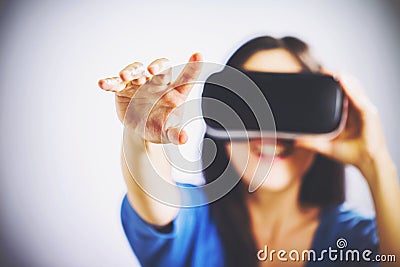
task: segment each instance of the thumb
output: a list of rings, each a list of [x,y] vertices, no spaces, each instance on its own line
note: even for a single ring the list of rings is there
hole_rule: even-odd
[[[331,155],[333,151],[333,147],[332,143],[328,140],[324,138],[320,138],[316,137],[318,138],[301,138],[296,140],[295,144],[296,146],[304,148],[327,156]]]
[[[304,148],[318,153],[328,157],[335,160],[345,163],[353,164],[354,166],[355,161],[358,157],[356,146],[358,145],[351,141],[336,141],[328,140],[324,138],[308,138],[306,139],[302,139],[296,140],[296,146]]]
[[[186,131],[177,127],[171,127],[166,130],[166,136],[169,142],[170,142],[176,145],[185,144],[188,140],[188,136],[186,132]]]

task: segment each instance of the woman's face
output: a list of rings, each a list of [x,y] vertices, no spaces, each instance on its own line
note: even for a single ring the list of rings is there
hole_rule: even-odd
[[[277,139],[275,157],[268,177],[260,187],[264,189],[275,192],[284,190],[294,183],[300,182],[302,177],[312,164],[315,153],[301,148],[294,147],[292,142]],[[227,153],[231,157],[231,161],[237,172],[242,175],[244,181],[249,185],[254,176],[255,181],[260,181],[267,176],[271,161],[274,154],[274,142],[266,140],[255,139],[248,142],[231,142],[226,145]],[[300,72],[302,68],[295,58],[286,50],[278,48],[269,50],[260,51],[251,56],[244,64],[243,68],[250,71],[271,72],[282,72],[289,73]]]

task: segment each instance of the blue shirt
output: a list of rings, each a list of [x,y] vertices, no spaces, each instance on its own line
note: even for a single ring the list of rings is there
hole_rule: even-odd
[[[178,214],[172,223],[172,230],[166,233],[162,233],[141,218],[130,205],[125,195],[121,210],[121,219],[126,236],[133,250],[143,267],[171,266],[175,267],[186,266],[194,267],[213,266],[224,266],[224,257],[223,246],[218,234],[215,222],[211,216],[208,205],[191,208],[180,208]],[[315,233],[312,248],[316,253],[315,259],[307,262],[306,267],[327,266],[380,266],[373,260],[378,251],[378,240],[374,218],[366,218],[359,215],[352,210],[346,209],[344,205],[336,205],[322,210],[320,214],[320,223]],[[372,251],[372,255],[366,255],[372,262],[360,261],[362,262],[351,261],[353,253],[348,253],[347,259],[351,260],[346,262],[346,249],[358,250],[361,261],[363,251],[367,249]],[[331,252],[331,259],[329,257],[329,248],[336,251]],[[285,257],[290,261],[288,253]],[[340,257],[341,249],[343,253]],[[336,256],[336,260],[332,260]]]

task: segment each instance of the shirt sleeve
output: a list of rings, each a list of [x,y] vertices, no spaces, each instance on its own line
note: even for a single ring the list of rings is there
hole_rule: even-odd
[[[216,229],[209,215],[209,209],[207,205],[198,207],[188,208],[180,208],[176,217],[172,222],[172,228],[167,232],[158,230],[157,228],[143,220],[131,206],[128,200],[127,196],[125,196],[122,203],[121,212],[121,220],[127,238],[133,251],[137,257],[142,266],[178,266],[203,266],[208,257],[202,257],[210,253],[214,253],[220,251],[220,244],[218,243]],[[213,260],[219,261],[221,259],[217,258]],[[213,266],[221,266],[219,264]]]
[[[378,237],[377,232],[376,222],[374,218],[368,218],[360,216],[354,216],[352,220],[349,220],[347,226],[344,230],[344,236],[348,239],[346,246],[345,251],[351,250],[355,250],[359,251],[360,255],[360,262],[357,266],[373,267],[377,267],[381,266],[377,260],[376,262],[376,257],[379,253],[379,241]],[[339,241],[337,241],[337,246],[339,245]]]

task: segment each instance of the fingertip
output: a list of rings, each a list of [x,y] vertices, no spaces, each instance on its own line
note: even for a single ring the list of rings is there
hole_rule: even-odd
[[[103,88],[105,81],[102,79],[100,79],[98,82],[98,86],[102,89],[105,89]]]
[[[131,74],[127,71],[121,71],[119,74],[120,77],[124,82],[129,81],[130,75]]]
[[[108,79],[102,79],[98,81],[98,86],[102,89],[108,91],[110,91],[112,89],[109,84],[107,80]]]
[[[188,139],[188,137],[185,131],[181,130],[183,131],[180,131],[178,139],[179,139],[179,144],[183,144],[187,143]]]
[[[158,69],[158,65],[152,65],[148,67],[148,72],[149,70],[150,74],[155,75]]]
[[[166,58],[160,58],[155,60],[151,63],[149,65],[147,68],[148,72],[152,75],[156,75],[161,73],[165,73],[169,71],[171,67],[170,68],[170,63],[168,59]]]
[[[194,53],[191,57],[189,61],[194,62],[198,61],[202,61],[202,56],[199,52],[195,52],[197,53]]]
[[[321,74],[334,77],[335,78],[337,77],[337,73],[339,72],[332,70],[323,68],[322,67],[320,71],[321,73]]]
[[[176,145],[179,145],[184,144],[188,141],[188,137],[185,131],[178,128],[172,127],[173,128],[169,128],[166,133],[167,135],[168,140],[172,143]]]

